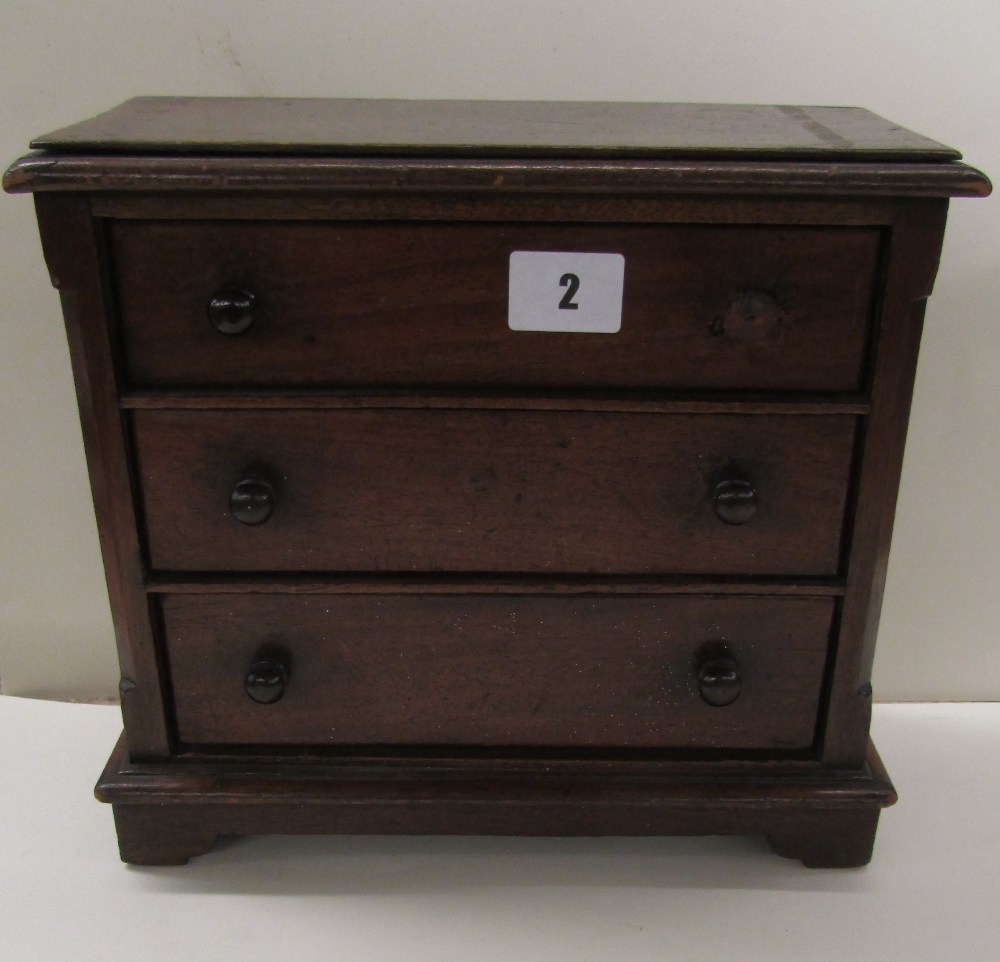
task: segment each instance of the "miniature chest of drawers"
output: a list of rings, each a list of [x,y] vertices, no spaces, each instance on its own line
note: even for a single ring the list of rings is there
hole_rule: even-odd
[[[156,864],[185,862],[224,834],[357,832],[552,835],[765,834],[776,851],[814,866],[861,865],[870,859],[879,812],[896,797],[869,739],[871,667],[924,307],[936,273],[949,197],[986,195],[990,183],[950,149],[855,108],[143,98],[41,139],[5,175],[6,190],[34,192],[46,261],[63,305],[121,663],[124,734],[96,789],[114,810],[123,860]]]

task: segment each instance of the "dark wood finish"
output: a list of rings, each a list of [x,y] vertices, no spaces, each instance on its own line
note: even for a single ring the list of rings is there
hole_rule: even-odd
[[[759,191],[722,195],[685,191],[607,191],[567,192],[554,185],[548,191],[503,190],[503,183],[488,190],[439,189],[419,190],[264,190],[253,192],[143,190],[128,192],[102,191],[91,195],[91,207],[95,217],[129,220],[194,220],[397,221],[602,223],[609,224],[696,224],[843,227],[891,226],[898,210],[897,198],[883,196],[855,197],[785,194],[770,196]]]
[[[231,516],[240,523],[253,526],[265,523],[272,515],[276,502],[276,494],[273,484],[265,477],[250,476],[243,478],[236,483],[230,496],[229,505]]]
[[[528,160],[456,161],[440,159],[179,156],[142,158],[109,155],[87,156],[44,152],[21,157],[4,175],[3,188],[10,193],[37,191],[160,191],[166,187],[195,191],[436,191],[636,193],[859,197],[989,196],[990,181],[979,171],[960,162],[936,163],[791,162],[706,160],[642,161]]]
[[[257,307],[257,300],[254,294],[243,289],[230,287],[217,291],[209,298],[206,306],[208,318],[214,328],[221,334],[232,336],[244,334],[251,328],[256,317]]]
[[[740,525],[748,523],[756,514],[757,504],[757,494],[752,482],[738,477],[727,477],[717,483],[712,493],[713,507],[718,518],[728,525]],[[727,473],[736,474],[736,468]]]
[[[923,313],[937,267],[948,196],[986,196],[991,184],[949,149],[860,111],[797,107],[136,100],[97,120],[43,139],[3,177],[6,191],[35,191],[44,251],[63,304],[122,666],[125,733],[96,791],[113,806],[124,860],[171,865],[208,850],[217,834],[343,832],[561,834],[764,833],[776,851],[814,866],[863,865],[870,857],[879,811],[896,797],[869,740],[871,666]],[[624,325],[619,335],[514,334],[505,327],[506,256],[531,248],[622,252],[627,259]]]
[[[121,861],[128,863],[151,866],[184,865],[191,858],[209,852],[217,841],[218,832],[199,828],[197,814],[181,806],[134,804],[112,805]]]
[[[851,391],[859,389],[881,236],[877,229],[746,228],[636,225],[628,228],[546,225],[218,222],[123,222],[112,225],[128,377],[135,386],[321,386],[328,387],[475,386],[593,388],[601,387]],[[624,254],[627,264],[621,333],[611,336],[511,331],[507,319],[508,263],[513,250],[598,251]],[[250,291],[258,302],[252,327],[239,337],[223,337],[207,319],[207,306],[221,288]],[[749,293],[769,310],[746,310]]]
[[[946,199],[909,205],[901,213],[892,235],[881,318],[879,351],[872,390],[872,409],[866,423],[840,640],[831,692],[824,756],[828,763],[845,767],[860,764],[866,749],[872,700],[871,671],[888,561],[903,454],[925,306],[937,274],[948,204]]]
[[[698,666],[697,677],[699,695],[709,705],[715,707],[727,707],[739,698],[743,690],[743,678],[745,670],[737,660],[729,655],[725,657],[717,657],[710,655]]]
[[[286,658],[275,655],[257,660],[251,666],[244,679],[244,690],[251,700],[262,705],[272,705],[284,696],[289,680],[289,672]]]
[[[35,199],[43,249],[53,286],[59,290],[74,376],[82,430],[122,675],[120,694],[130,751],[136,759],[168,756],[170,747],[164,690],[165,680],[160,670],[157,641],[144,588],[140,543],[131,491],[129,455],[121,413],[118,408],[114,349],[107,319],[113,302],[109,297],[106,258],[98,225],[91,218],[87,197],[79,195],[39,195]]]
[[[800,860],[808,868],[857,868],[868,864],[871,860],[880,811],[870,808],[845,811],[800,811],[792,813],[777,826],[766,832],[768,842],[777,854],[787,858]]]
[[[162,604],[179,738],[185,743],[271,745],[438,744],[802,750],[812,745],[834,605],[833,599],[662,597],[571,597],[503,595],[298,596],[260,595],[164,596]],[[287,687],[279,702],[261,707],[243,691],[247,671],[270,649],[265,658],[287,665]],[[738,698],[705,703],[700,692],[705,665],[723,655],[738,662],[743,686]]]
[[[960,152],[901,127],[862,108],[714,104],[343,99],[282,98],[138,97],[87,121],[33,139],[31,147],[58,150],[96,150],[117,153],[332,154],[472,157],[553,155],[558,157],[657,156],[759,157],[784,160],[803,157],[948,161],[961,158]]]
[[[261,389],[253,393],[234,393],[222,390],[207,392],[185,390],[125,391],[120,396],[121,408],[137,410],[280,410],[375,409],[408,409],[580,411],[657,414],[826,415],[845,414],[866,415],[870,408],[869,402],[847,395],[818,398],[796,394],[785,400],[766,400],[754,395],[696,394],[677,395],[643,392],[577,392],[547,393],[496,391],[489,394],[460,392],[429,393],[407,390],[325,392],[321,390],[280,391]]]
[[[263,575],[248,573],[214,575],[202,572],[191,574],[173,572],[167,575],[152,575],[147,578],[147,591],[154,594],[268,593],[308,594],[563,594],[755,594],[809,597],[838,597],[844,593],[843,580],[838,578],[772,578],[726,576],[704,579],[679,576],[616,577],[532,575],[528,578],[461,574],[450,574],[434,576],[399,574],[309,574]]]
[[[879,809],[895,803],[896,795],[872,746],[862,769],[806,774],[723,772],[704,766],[686,773],[615,777],[560,769],[558,764],[546,763],[547,772],[517,769],[494,775],[459,773],[418,760],[394,768],[346,766],[341,760],[262,762],[222,759],[206,764],[196,760],[169,765],[130,763],[120,742],[96,788],[97,797],[121,809],[146,816],[118,822],[126,832],[120,840],[123,859],[140,861],[149,852],[162,865],[171,853],[175,865],[204,852],[210,835],[354,833],[403,834],[585,835],[766,834],[783,855],[805,858],[813,868],[863,864],[865,828],[873,835]],[[843,838],[843,849],[833,847],[834,838]]]
[[[782,417],[631,415],[485,411],[203,412],[136,411],[132,417],[151,567],[161,570],[246,571],[429,571],[833,575],[839,572],[842,529],[856,425],[852,416]],[[276,488],[274,513],[266,523],[252,528],[234,522],[229,506],[233,486],[254,463],[268,466]],[[737,526],[720,522],[713,503],[714,487],[734,473],[753,482],[758,504],[752,522]]]

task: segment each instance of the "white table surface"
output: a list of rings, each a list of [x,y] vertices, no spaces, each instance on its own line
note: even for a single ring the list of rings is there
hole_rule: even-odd
[[[92,787],[121,728],[118,708],[0,697],[0,959],[54,962],[187,960],[305,962],[312,960],[474,962],[501,960],[685,960],[860,962],[864,960],[1000,960],[1000,705],[877,705],[872,733],[902,800],[881,819],[873,863],[860,870],[809,870],[771,854],[762,838],[551,839],[350,837],[264,837],[230,840],[184,867],[136,868],[119,863],[110,808],[93,801]]]

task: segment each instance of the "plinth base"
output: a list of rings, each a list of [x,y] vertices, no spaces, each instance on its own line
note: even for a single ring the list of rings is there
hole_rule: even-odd
[[[148,865],[178,865],[211,849],[219,835],[288,834],[415,834],[555,836],[765,835],[776,853],[816,868],[863,866],[870,861],[880,810],[896,802],[896,794],[871,743],[865,767],[858,771],[768,771],[768,763],[747,763],[730,771],[708,770],[693,763],[626,769],[553,763],[543,769],[506,760],[454,766],[403,759],[366,764],[319,758],[289,760],[191,759],[153,763],[131,763],[121,738],[95,790],[99,800],[112,803],[122,861]]]

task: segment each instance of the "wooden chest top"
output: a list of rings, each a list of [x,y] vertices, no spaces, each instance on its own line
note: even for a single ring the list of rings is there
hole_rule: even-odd
[[[3,187],[9,191],[56,189],[259,189],[337,184],[361,188],[452,187],[522,189],[720,190],[728,189],[781,192],[984,195],[990,184],[982,174],[960,163],[961,153],[860,108],[705,104],[363,100],[250,98],[138,97],[92,119],[33,139],[31,146],[40,152],[22,159],[7,172]]]

